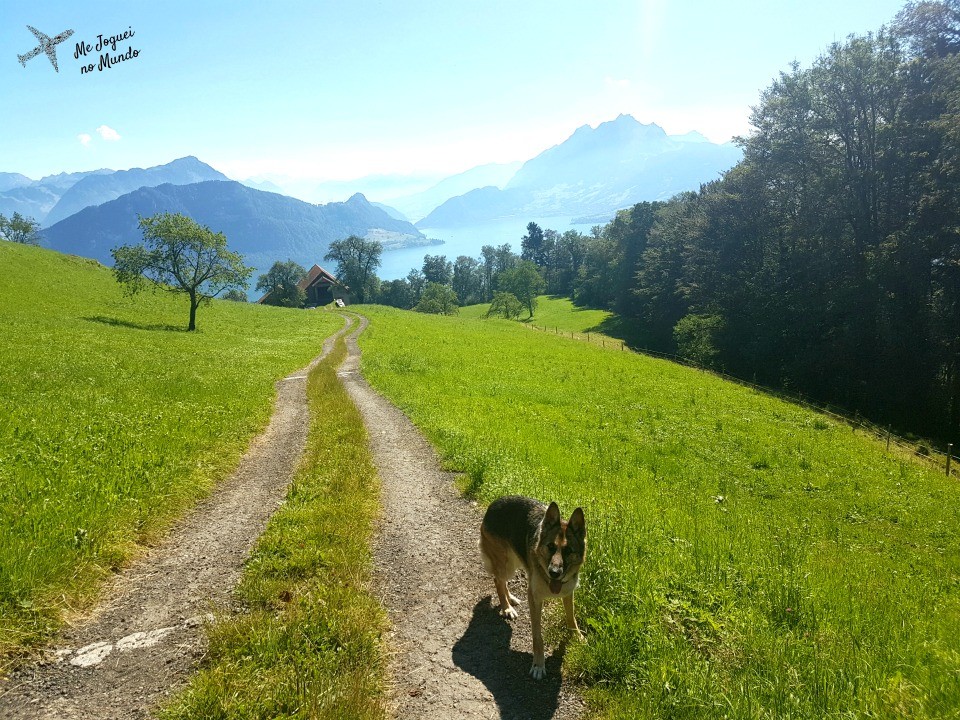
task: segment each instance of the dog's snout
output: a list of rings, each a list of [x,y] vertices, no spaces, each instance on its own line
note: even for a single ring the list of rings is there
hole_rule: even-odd
[[[555,565],[550,565],[548,569],[549,576],[553,579],[559,579],[563,574],[563,567]]]

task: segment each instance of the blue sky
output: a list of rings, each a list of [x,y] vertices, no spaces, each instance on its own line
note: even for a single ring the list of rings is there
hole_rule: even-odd
[[[268,175],[317,180],[350,179],[372,174],[446,175],[484,163],[524,160],[567,138],[579,125],[600,123],[627,112],[643,122],[656,122],[673,135],[696,129],[718,143],[749,131],[748,114],[763,89],[794,60],[808,66],[831,42],[876,29],[891,20],[904,3],[890,0],[807,0],[803,2],[667,0],[569,2],[528,0],[458,2],[288,1],[57,2],[0,0],[0,95],[6,101],[0,125],[0,170],[34,176],[84,169],[146,167],[193,154],[234,178]],[[130,30],[135,34],[118,45],[118,53],[133,47],[140,57],[82,75],[74,46]],[[51,36],[71,28],[75,34],[57,47],[59,74],[42,53],[22,67],[16,57],[37,46],[28,24]],[[87,62],[97,63],[100,54],[92,51]]]

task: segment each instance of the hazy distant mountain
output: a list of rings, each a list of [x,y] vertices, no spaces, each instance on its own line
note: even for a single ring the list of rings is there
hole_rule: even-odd
[[[73,173],[62,172],[55,175],[44,176],[34,184],[38,185],[61,190],[61,194],[79,181],[91,176],[110,174],[116,171],[103,168],[98,170],[73,172]]]
[[[19,173],[0,172],[0,192],[6,191],[15,188],[32,184],[34,182],[29,178]]]
[[[436,227],[466,224],[495,218],[520,216],[539,217],[606,214],[641,201],[665,200],[682,191],[698,189],[701,184],[718,178],[740,160],[742,153],[736,146],[713,144],[698,133],[689,133],[679,139],[670,137],[657,125],[640,123],[630,116],[622,115],[593,129],[587,125],[579,128],[564,142],[525,162],[500,192],[485,188],[483,193],[470,193],[448,201],[417,223],[417,227]],[[461,221],[453,208],[459,209]]]
[[[398,208],[409,218],[419,219],[424,217],[448,199],[464,194],[476,189],[492,186],[499,188],[504,187],[520,167],[522,162],[500,164],[494,163],[479,166],[453,176],[448,177],[424,191],[391,200],[392,205]]]
[[[55,206],[63,194],[76,183],[86,177],[113,172],[105,169],[73,173],[63,173],[44,177],[36,181],[18,173],[1,173],[0,188],[0,213],[9,216],[16,212],[42,223],[51,209]]]
[[[317,206],[282,195],[252,189],[233,181],[208,181],[186,185],[165,184],[157,187],[143,187],[101,205],[88,207],[42,231],[46,245],[60,251],[97,259],[112,265],[111,249],[120,245],[142,243],[142,233],[138,227],[138,215],[149,216],[163,211],[184,213],[199,223],[226,235],[230,249],[244,254],[247,263],[264,273],[274,261],[292,259],[307,267],[322,260],[332,241],[354,234],[362,236],[373,233],[380,239],[390,237],[412,244],[426,241],[410,223],[396,220],[372,205],[358,193],[345,202]]]
[[[56,190],[45,186],[35,185],[16,187],[0,193],[0,214],[10,217],[15,211],[26,217],[31,217],[40,222],[54,206],[60,198],[60,194]]]
[[[228,180],[226,176],[191,155],[166,164],[145,169],[135,168],[128,170],[88,176],[78,181],[65,191],[57,203],[49,212],[43,222],[44,226],[50,226],[88,206],[98,205],[117,198],[141,187],[151,187],[166,184],[183,185],[212,180]]]
[[[409,218],[404,213],[389,205],[383,203],[371,201],[371,205],[384,211],[392,218],[409,222]]]
[[[270,181],[265,179],[258,179],[249,178],[240,182],[248,187],[259,190],[268,192],[272,192],[280,194],[285,194],[282,188]]]
[[[671,140],[679,142],[710,143],[709,139],[697,131],[692,131],[681,135],[674,135],[668,136]]]
[[[432,211],[427,217],[416,223],[417,227],[433,228],[450,227],[480,223],[491,219],[510,216],[514,214],[517,207],[524,207],[532,197],[528,191],[520,189],[502,190],[494,186],[489,186],[469,191],[462,195],[451,198]]]

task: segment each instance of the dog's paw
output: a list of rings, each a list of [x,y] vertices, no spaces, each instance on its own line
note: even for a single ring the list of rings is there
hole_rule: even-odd
[[[514,605],[518,605],[520,604],[520,600],[511,594],[508,593],[508,598],[511,604]]]
[[[546,673],[545,665],[541,662],[542,663],[538,665],[535,661],[530,670],[530,674],[532,678],[536,680],[540,680],[545,677]]]
[[[578,628],[568,628],[568,631],[571,637],[571,639],[577,642],[585,642],[586,640],[585,636],[582,631]]]
[[[516,610],[512,606],[507,608],[503,609],[503,616],[509,620],[513,620],[517,618],[518,614]]]

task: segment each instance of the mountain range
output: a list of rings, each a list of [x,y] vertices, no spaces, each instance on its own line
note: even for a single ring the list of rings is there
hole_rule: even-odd
[[[141,243],[143,235],[138,226],[138,216],[148,216],[161,212],[183,213],[227,237],[230,249],[242,253],[247,264],[264,273],[275,261],[290,259],[307,266],[321,262],[332,241],[352,235],[372,236],[389,246],[390,241],[405,246],[430,243],[408,222],[394,219],[369,203],[363,195],[357,194],[344,202],[315,205],[282,195],[253,189],[234,181],[215,180],[183,185],[165,184],[155,187],[143,187],[102,204],[88,207],[43,230],[44,244],[56,250],[96,259],[112,265],[111,249],[120,245]]]
[[[681,136],[669,136],[657,124],[642,124],[629,115],[621,115],[615,120],[602,123],[596,129],[586,125],[579,128],[564,142],[548,149],[523,164],[502,188],[494,185],[473,190],[448,200],[416,223],[418,227],[446,227],[514,216],[537,217],[608,214],[641,201],[665,200],[680,192],[699,188],[701,184],[717,179],[743,157],[740,149],[730,144],[716,145],[695,131]],[[400,199],[392,203],[402,208]]]
[[[186,213],[195,220],[227,235],[230,247],[244,253],[248,263],[262,270],[278,259],[292,259],[309,266],[322,259],[332,241],[352,234],[383,241],[386,250],[432,244],[417,228],[442,228],[482,223],[493,219],[567,216],[612,217],[616,210],[644,200],[662,200],[717,178],[739,160],[742,152],[733,145],[716,145],[697,132],[670,137],[656,124],[642,124],[627,114],[593,128],[582,125],[565,141],[522,163],[490,163],[438,181],[424,176],[375,176],[325,185],[326,189],[383,188],[390,205],[368,202],[364,195],[354,192],[347,201],[317,205],[287,196],[288,187],[265,179],[236,182],[191,155],[163,165],[119,171],[105,169],[50,175],[35,181],[17,172],[0,172],[0,212],[8,216],[16,212],[40,221],[47,244],[57,249],[111,262],[110,249],[141,240],[137,217],[164,211]],[[406,195],[396,196],[397,187],[407,187]],[[418,219],[416,227],[406,219]]]
[[[510,180],[521,167],[521,161],[511,163],[494,163],[478,166],[464,172],[446,178],[423,191],[390,200],[389,204],[411,219],[421,219],[448,199],[468,193],[473,190],[490,186],[501,188]]]
[[[184,185],[213,180],[229,180],[226,176],[191,155],[163,165],[145,169],[133,168],[129,170],[94,174],[81,179],[66,190],[43,220],[43,226],[49,226],[91,205],[99,205],[146,186],[158,186],[163,184]]]
[[[41,223],[67,190],[79,181],[87,177],[114,172],[106,169],[45,176],[39,180],[33,180],[19,173],[0,172],[0,214],[10,216],[17,212],[26,217],[31,217]]]

